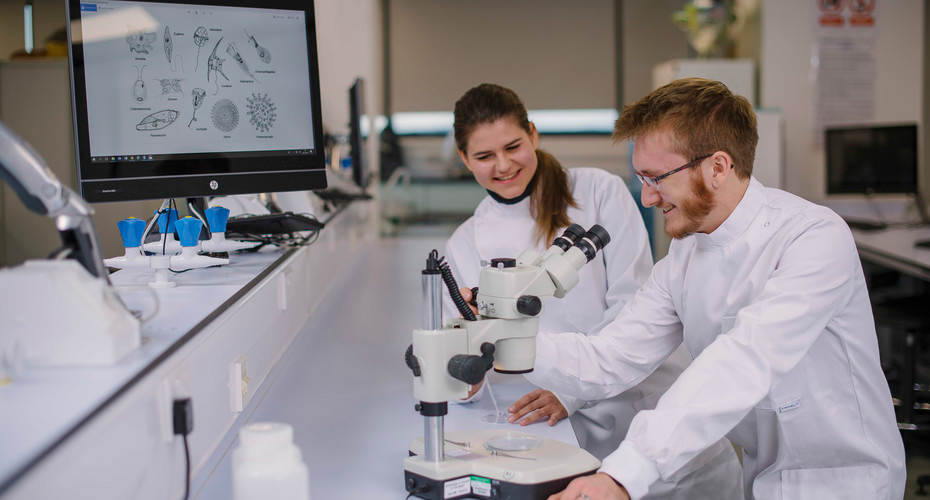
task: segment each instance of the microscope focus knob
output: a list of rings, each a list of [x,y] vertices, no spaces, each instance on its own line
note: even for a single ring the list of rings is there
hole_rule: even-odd
[[[411,369],[415,377],[421,376],[421,369],[419,363],[417,359],[413,353],[413,346],[414,345],[410,344],[407,349],[405,353],[405,362],[407,366]]]
[[[462,381],[470,385],[476,384],[482,380],[485,374],[493,365],[493,354],[495,350],[494,344],[486,342],[482,344],[481,348],[482,356],[472,355],[458,355],[454,356],[449,360],[448,367],[449,374],[454,378]]]
[[[517,311],[528,316],[535,316],[540,313],[542,306],[542,302],[539,297],[531,295],[524,295],[519,297],[516,304]]]

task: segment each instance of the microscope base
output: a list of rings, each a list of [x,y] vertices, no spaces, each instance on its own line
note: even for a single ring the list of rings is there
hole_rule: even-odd
[[[445,460],[438,463],[428,462],[423,459],[423,438],[416,438],[410,446],[410,457],[405,460],[405,484],[408,492],[416,491],[415,496],[426,499],[485,498],[497,500],[508,499],[532,499],[545,498],[564,489],[574,478],[596,472],[601,462],[582,449],[556,440],[546,439],[515,431],[495,430],[476,430],[446,433]],[[525,436],[540,443],[537,448],[523,451],[500,451],[495,455],[486,445],[493,439],[506,438],[511,436],[519,438]],[[453,442],[469,445],[462,446]]]

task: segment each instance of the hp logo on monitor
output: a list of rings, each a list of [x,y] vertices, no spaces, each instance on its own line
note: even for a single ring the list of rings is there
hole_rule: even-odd
[[[215,180],[211,180],[209,184],[210,189],[214,191],[215,191],[218,189],[219,185],[217,181]]]

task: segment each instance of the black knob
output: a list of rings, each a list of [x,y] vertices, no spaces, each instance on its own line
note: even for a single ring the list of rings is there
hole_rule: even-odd
[[[516,267],[516,259],[512,258],[495,258],[491,260],[491,267],[498,268],[502,267],[507,268]]]
[[[494,360],[493,355],[496,349],[493,343],[485,342],[480,346],[481,356],[469,355],[457,355],[450,359],[447,368],[451,376],[457,379],[472,385],[476,384],[482,380],[485,374],[493,365]]]
[[[530,316],[535,316],[541,312],[542,302],[537,296],[528,295],[524,295],[518,298],[516,306],[518,312]]]
[[[472,296],[471,300],[468,301],[468,304],[477,307],[477,296],[479,288],[477,287],[473,287],[469,290],[471,290]]]
[[[408,367],[412,370],[413,374],[417,377],[421,375],[421,370],[417,358],[413,354],[413,347],[411,343],[408,347],[405,353],[405,361]]]
[[[451,358],[448,364],[448,371],[451,376],[468,384],[472,385],[476,384],[482,380],[485,373],[489,368],[482,357],[474,355],[456,355]]]

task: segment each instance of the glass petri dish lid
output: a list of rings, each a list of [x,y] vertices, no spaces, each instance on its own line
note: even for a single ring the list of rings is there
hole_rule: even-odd
[[[484,447],[489,451],[509,452],[522,451],[529,451],[540,447],[543,442],[542,438],[528,434],[518,433],[506,433],[493,436],[484,443]]]

